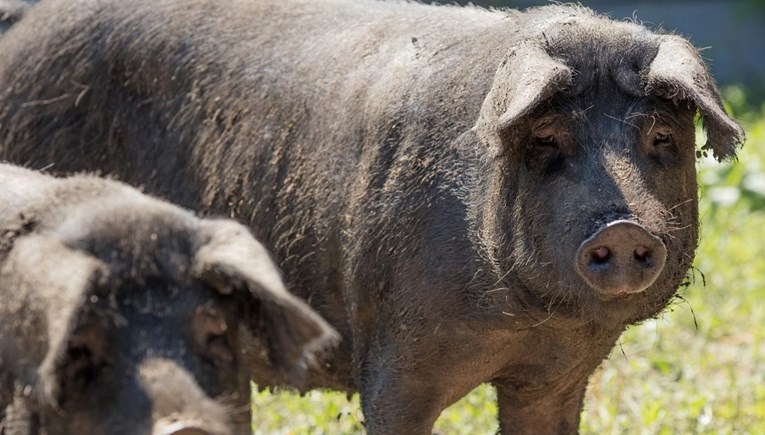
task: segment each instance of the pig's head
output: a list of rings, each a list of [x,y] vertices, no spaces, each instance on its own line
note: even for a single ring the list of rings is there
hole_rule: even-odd
[[[267,343],[270,363],[288,379],[298,381],[313,353],[335,339],[335,333],[315,313],[285,290],[278,272],[264,248],[240,225],[226,220],[201,220],[174,208],[151,200],[148,207],[95,201],[84,212],[73,211],[59,227],[20,239],[14,248],[15,268],[28,276],[20,281],[36,288],[51,288],[46,294],[53,296],[47,309],[48,351],[38,371],[39,380],[34,393],[51,411],[41,413],[47,433],[216,434],[250,432],[250,382],[239,343],[239,328],[246,328]]]
[[[481,215],[483,239],[497,274],[511,287],[523,289],[524,304],[613,325],[621,325],[654,316],[664,308],[685,277],[697,247],[698,225],[694,116],[699,113],[709,141],[699,151],[709,150],[718,160],[732,159],[744,136],[740,126],[726,114],[714,84],[696,50],[686,40],[674,35],[657,35],[634,23],[617,23],[581,10],[574,13],[546,15],[560,7],[538,10],[529,22],[539,30],[538,36],[517,44],[500,66],[473,131],[490,152],[487,169],[495,175],[485,189]]]

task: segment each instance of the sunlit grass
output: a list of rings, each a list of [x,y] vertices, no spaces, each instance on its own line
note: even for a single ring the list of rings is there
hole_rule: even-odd
[[[582,432],[596,434],[765,433],[765,192],[757,193],[755,179],[762,176],[765,165],[765,109],[744,111],[741,92],[734,89],[727,94],[738,117],[744,120],[748,138],[738,164],[723,166],[707,162],[699,164],[703,196],[701,204],[702,236],[697,255],[695,281],[659,318],[628,329],[611,355],[591,379],[581,425]],[[314,392],[302,397],[288,392],[274,393],[255,393],[253,403],[255,432],[265,434],[347,434],[363,432],[358,396],[348,400],[342,393]],[[444,434],[489,434],[497,431],[495,395],[491,388],[482,386],[445,411],[437,422],[435,431]],[[731,202],[708,194],[713,187],[734,189],[736,198]]]

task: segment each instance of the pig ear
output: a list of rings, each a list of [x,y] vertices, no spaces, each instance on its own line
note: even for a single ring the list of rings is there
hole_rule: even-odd
[[[662,37],[657,54],[644,78],[646,92],[678,103],[685,100],[694,104],[701,111],[701,116],[708,139],[703,149],[711,149],[715,157],[721,161],[735,157],[737,148],[743,143],[745,136],[743,129],[727,114],[722,104],[721,99],[713,80],[709,74],[698,53],[685,39],[671,34]]]
[[[106,266],[98,260],[80,251],[70,249],[53,238],[37,235],[29,235],[18,240],[5,263],[15,275],[12,279],[18,292],[38,301],[41,305],[33,306],[30,312],[41,313],[47,330],[35,332],[47,336],[47,352],[38,369],[43,395],[54,406],[61,406],[74,394],[83,393],[88,385],[100,372],[110,357],[105,335],[107,328],[95,322],[94,312],[88,308],[92,303],[90,296],[99,284],[108,274]]]
[[[245,306],[250,307],[249,326],[255,336],[267,344],[271,364],[277,371],[295,376],[314,361],[314,354],[334,344],[339,340],[336,332],[305,303],[286,290],[277,268],[263,246],[254,239],[247,229],[236,223],[225,221],[210,221],[209,225],[210,239],[197,250],[194,263],[194,275],[224,294],[242,295],[245,299]]]
[[[495,75],[493,84],[483,103],[474,131],[488,144],[494,153],[501,153],[506,145],[508,131],[515,122],[571,83],[572,77],[571,69],[559,61],[553,58],[542,48],[530,42],[524,42],[514,48],[500,65]]]

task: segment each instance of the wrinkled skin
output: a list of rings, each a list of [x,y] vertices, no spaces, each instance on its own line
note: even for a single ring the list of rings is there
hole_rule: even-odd
[[[721,107],[719,96],[696,50],[680,37],[655,34],[637,24],[611,21],[578,7],[552,6],[524,12],[365,1],[235,1],[222,8],[217,1],[133,2],[66,0],[44,4],[30,11],[0,42],[0,133],[1,157],[63,172],[95,168],[199,211],[228,214],[247,222],[284,269],[287,285],[339,329],[344,339],[322,370],[314,370],[305,386],[359,391],[369,433],[428,433],[440,411],[485,381],[497,386],[501,431],[535,433],[576,431],[587,381],[626,326],[656,315],[668,304],[691,264],[697,242],[697,206],[693,117],[700,112],[710,141],[703,147],[721,160],[733,157],[744,133]],[[573,267],[579,245],[616,219],[638,223],[666,246],[666,264],[648,287],[631,294],[603,295],[586,283]],[[266,376],[263,360],[250,361],[257,383],[283,382]]]
[[[250,379],[239,333],[245,329],[268,344],[272,369],[297,382],[311,354],[332,339],[334,333],[307,307],[286,292],[267,254],[240,224],[224,220],[200,220],[188,212],[149,197],[115,182],[82,175],[61,180],[9,165],[0,165],[1,239],[0,254],[0,354],[0,431],[4,434],[174,434],[197,428],[199,434],[250,433]]]

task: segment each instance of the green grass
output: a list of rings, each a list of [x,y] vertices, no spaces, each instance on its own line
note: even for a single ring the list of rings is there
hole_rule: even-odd
[[[747,106],[741,89],[731,88],[726,93],[730,108],[745,125],[748,140],[735,165],[719,165],[707,158],[699,162],[699,177],[702,193],[701,209],[702,235],[695,263],[695,280],[659,318],[627,329],[611,356],[591,378],[581,425],[582,432],[596,434],[765,433],[765,105],[756,109]],[[254,394],[253,406],[255,434],[347,434],[363,432],[358,396],[347,401],[345,395],[328,392],[312,392],[303,397],[288,392]],[[435,431],[445,434],[489,434],[497,430],[495,396],[492,389],[482,386],[445,411],[437,422]]]

